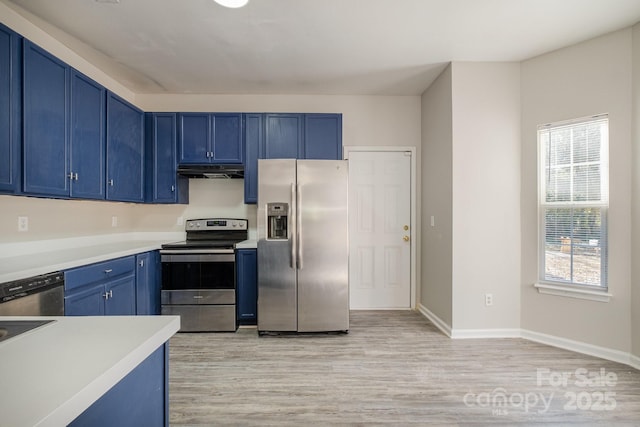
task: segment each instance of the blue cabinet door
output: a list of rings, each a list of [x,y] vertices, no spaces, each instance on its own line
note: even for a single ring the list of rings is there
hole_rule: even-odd
[[[21,169],[20,160],[21,135],[21,111],[22,65],[20,61],[22,49],[22,40],[20,36],[6,27],[0,24],[0,192],[15,193],[20,191],[20,173]]]
[[[71,188],[71,196],[88,199],[105,199],[105,105],[106,90],[102,86],[75,70],[71,72],[71,108],[70,112],[71,124],[70,140],[71,150],[70,174]]]
[[[239,324],[249,325],[253,325],[257,323],[257,251],[254,249],[239,249],[236,254],[237,278],[237,316]]]
[[[161,283],[160,260],[158,251],[154,251],[136,255],[136,314],[141,315],[160,315],[160,293]]]
[[[304,152],[302,158],[307,159],[320,159],[337,160],[342,159],[342,118],[341,114],[305,114],[304,137]]]
[[[24,192],[30,194],[58,196],[69,196],[68,137],[68,92],[70,67],[29,41],[24,39],[23,64],[23,115],[23,160]]]
[[[225,163],[238,164],[242,163],[243,159],[242,119],[241,114],[231,113],[225,114],[221,113],[211,114],[211,124],[212,134],[210,143],[211,151],[210,161],[216,163]]]
[[[107,183],[106,198],[110,200],[134,202],[144,202],[144,162],[143,113],[138,109],[109,91],[107,95]]]
[[[258,180],[257,176],[258,160],[260,154],[260,150],[263,146],[264,141],[263,118],[263,114],[245,114],[244,121],[245,154],[244,171],[244,202],[247,204],[253,204],[257,203],[258,189]]]
[[[97,316],[104,315],[104,305],[105,301],[104,294],[104,284],[96,284],[73,292],[65,292],[64,303],[64,312],[66,316]]]
[[[265,141],[264,158],[268,159],[291,158],[300,158],[298,154],[303,152],[303,114],[294,114],[270,113],[265,115]]]
[[[211,132],[209,114],[205,113],[183,113],[178,116],[179,124],[179,144],[180,158],[179,163],[184,164],[201,164],[209,162],[211,149],[209,144]]]
[[[169,350],[167,342],[156,350],[73,421],[68,426],[73,427],[93,427],[110,426],[127,427],[152,426],[157,427],[169,425],[168,414],[168,364]]]
[[[145,125],[146,151],[147,155],[146,162],[147,170],[146,189],[147,201],[154,203],[188,203],[188,179],[184,177],[177,177],[177,117],[175,113],[145,113]]]
[[[136,284],[135,275],[129,275],[108,282],[104,284],[105,292],[110,296],[105,301],[104,315],[136,315],[136,291],[135,286]]]

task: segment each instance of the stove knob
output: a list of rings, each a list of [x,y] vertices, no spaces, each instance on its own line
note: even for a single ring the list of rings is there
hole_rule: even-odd
[[[196,227],[201,227],[201,223],[199,222],[197,222],[196,225]]]
[[[238,223],[237,221],[233,221],[232,226],[235,227],[233,228],[238,227]]]
[[[195,227],[194,226],[194,223],[190,223],[187,225],[191,228]]]

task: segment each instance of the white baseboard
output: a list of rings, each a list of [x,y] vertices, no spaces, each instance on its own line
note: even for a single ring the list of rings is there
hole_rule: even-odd
[[[456,339],[467,339],[490,338],[521,338],[521,331],[518,329],[453,329],[452,331],[451,338]]]
[[[611,349],[582,342],[532,331],[523,329],[453,329],[441,319],[428,309],[421,304],[417,307],[419,312],[429,320],[446,335],[453,339],[498,338],[521,338],[564,349],[624,364],[640,370],[640,357],[626,352]]]
[[[418,304],[417,308],[419,312],[429,320],[441,331],[446,335],[451,338],[452,337],[451,330],[450,326],[436,315],[424,306],[422,304]]]
[[[591,344],[564,338],[541,333],[527,330],[521,330],[522,338],[548,345],[588,355],[620,363],[625,364],[640,370],[640,359],[630,353],[625,352]]]
[[[634,367],[636,369],[640,370],[640,357],[632,354],[630,357],[631,361],[630,366]]]

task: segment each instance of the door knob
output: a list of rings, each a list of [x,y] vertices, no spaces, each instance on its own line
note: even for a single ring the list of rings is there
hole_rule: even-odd
[[[406,231],[409,230],[409,226],[408,225],[404,225],[403,229]]]
[[[404,241],[407,242],[410,240],[409,236],[405,235],[403,238]]]

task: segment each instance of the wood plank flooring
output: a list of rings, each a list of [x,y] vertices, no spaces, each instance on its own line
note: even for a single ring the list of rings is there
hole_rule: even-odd
[[[310,335],[258,336],[255,329],[241,329],[236,333],[178,334],[170,340],[170,422],[171,426],[240,425],[304,426],[309,425],[407,425],[411,424],[456,425],[572,424],[577,425],[640,425],[640,372],[628,366],[520,339],[486,339],[450,340],[419,313],[407,311],[352,311],[350,333],[345,335],[314,334]]]

